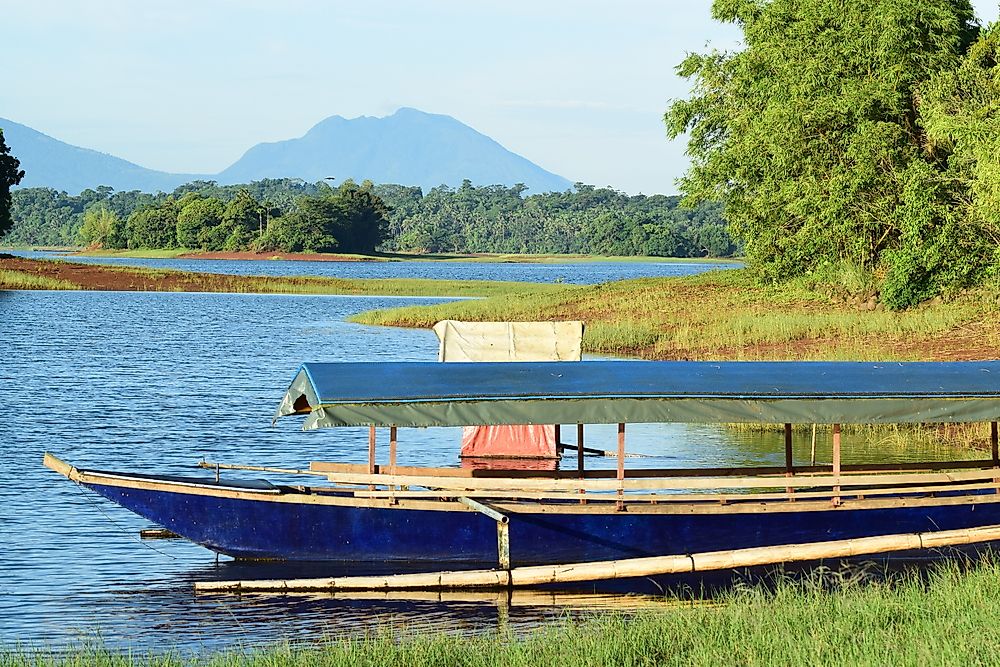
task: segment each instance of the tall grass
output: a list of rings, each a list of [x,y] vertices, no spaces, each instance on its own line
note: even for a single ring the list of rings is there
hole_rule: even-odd
[[[14,270],[0,269],[0,289],[17,290],[72,290],[80,288],[76,285],[67,281],[42,275],[38,275]]]
[[[130,266],[82,264],[56,260],[44,260],[31,263],[37,273],[0,269],[0,288],[17,289],[83,289],[92,288],[155,291],[196,291],[242,293],[271,293],[337,295],[423,296],[469,298],[499,297],[515,299],[528,298],[566,289],[559,285],[511,282],[416,279],[347,279],[303,276],[284,277],[250,276],[194,272]],[[71,275],[79,284],[52,276],[71,268]]]
[[[588,324],[583,347],[587,352],[660,358],[727,359],[800,359],[853,360],[919,359],[933,353],[934,347],[948,347],[953,335],[966,340],[972,354],[977,346],[985,350],[1000,346],[1000,325],[996,324],[997,301],[989,295],[972,294],[902,312],[872,310],[867,302],[846,300],[829,289],[802,280],[778,287],[762,287],[753,283],[743,270],[729,270],[671,279],[641,279],[581,287],[567,287],[565,291],[541,293],[522,299],[506,295],[470,304],[441,304],[362,314],[353,319],[363,323],[423,327],[441,319],[521,321],[527,320],[582,319]],[[867,289],[866,278],[842,267],[848,274],[840,280],[854,289]]]
[[[519,636],[503,631],[472,636],[420,634],[389,628],[373,635],[328,641],[316,646],[286,644],[254,651],[226,652],[197,656],[121,653],[91,647],[64,654],[18,650],[0,651],[0,665],[16,667],[96,665],[101,667],[207,665],[292,667],[302,665],[356,666],[385,665],[404,667],[443,666],[652,665],[982,665],[1000,663],[1000,566],[991,559],[968,569],[953,561],[924,575],[914,572],[865,583],[814,577],[799,582],[783,581],[774,588],[744,587],[726,594],[713,605],[677,603],[660,609],[642,609],[632,614],[610,613],[566,619]]]

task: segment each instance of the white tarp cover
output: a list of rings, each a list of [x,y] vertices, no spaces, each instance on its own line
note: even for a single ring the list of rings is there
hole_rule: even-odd
[[[584,323],[579,321],[543,322],[464,322],[445,320],[434,325],[434,330],[440,340],[439,361],[490,362],[515,361],[580,361]]]
[[[544,322],[465,322],[446,320],[437,323],[433,328],[440,341],[439,360],[447,362],[561,361],[580,361],[582,357],[582,339],[584,324],[580,321]],[[496,426],[472,426],[463,428],[461,456],[465,458],[558,458],[555,427],[550,425],[500,425]]]

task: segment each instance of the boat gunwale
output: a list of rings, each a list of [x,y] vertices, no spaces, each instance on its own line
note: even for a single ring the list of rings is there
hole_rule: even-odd
[[[880,509],[902,507],[1000,503],[1000,493],[987,493],[992,488],[1000,489],[1000,469],[984,469],[982,473],[992,473],[995,484],[982,483],[971,489],[957,486],[942,489],[940,493],[955,492],[948,496],[915,495],[904,486],[895,488],[899,495],[885,498],[864,497],[875,490],[862,488],[825,493],[824,498],[816,499],[785,494],[783,498],[759,499],[748,493],[736,499],[724,494],[691,502],[664,495],[653,500],[632,498],[626,493],[624,512],[616,506],[617,495],[605,495],[602,502],[591,502],[599,498],[566,493],[563,502],[542,499],[493,497],[490,504],[498,510],[518,514],[715,514]],[[459,512],[476,512],[456,501],[457,497],[473,494],[482,500],[491,500],[489,493],[434,490],[435,498],[407,498],[403,492],[386,493],[384,497],[372,497],[369,491],[344,487],[309,487],[277,486],[278,492],[220,486],[213,483],[199,484],[156,479],[153,475],[136,476],[125,473],[86,470],[70,466],[47,453],[46,465],[84,486],[108,486],[158,492],[209,496],[247,501],[331,505],[378,509]],[[789,478],[772,478],[767,480],[772,488],[783,487]],[[830,502],[836,496],[837,503]]]

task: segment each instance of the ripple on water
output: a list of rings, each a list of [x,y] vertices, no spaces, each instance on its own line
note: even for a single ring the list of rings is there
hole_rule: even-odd
[[[269,416],[301,361],[434,360],[438,347],[432,331],[361,327],[344,321],[347,315],[372,308],[434,301],[393,298],[152,293],[0,292],[0,449],[0,643],[61,647],[99,634],[108,645],[193,650],[286,639],[307,640],[374,629],[385,622],[413,629],[472,632],[505,624],[516,629],[547,621],[568,609],[594,608],[603,598],[575,599],[517,596],[509,603],[489,598],[288,596],[194,597],[194,580],[213,578],[261,577],[266,571],[229,561],[185,541],[139,541],[138,532],[147,522],[67,482],[40,464],[47,449],[78,465],[189,474],[200,458],[298,467],[320,457],[359,462],[366,459],[367,429],[344,429],[304,433],[289,419],[272,428]],[[733,434],[714,427],[667,425],[630,428],[629,448],[659,456],[633,462],[642,465],[688,465],[775,464],[782,460],[780,443],[772,436]],[[401,434],[401,465],[455,465],[458,434],[452,429],[415,429]],[[613,448],[614,426],[588,430],[589,444]],[[594,464],[612,467],[614,461],[599,459]]]

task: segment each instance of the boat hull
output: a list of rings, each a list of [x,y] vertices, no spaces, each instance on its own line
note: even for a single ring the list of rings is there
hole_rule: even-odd
[[[372,506],[338,503],[312,495],[268,496],[252,492],[190,491],[182,487],[138,488],[118,482],[111,484],[81,482],[99,494],[180,535],[217,552],[238,558],[361,563],[392,562],[451,564],[458,566],[492,567],[497,564],[497,522],[454,502],[454,509],[425,509],[390,505]],[[948,530],[1000,524],[1000,504],[995,493],[973,497],[939,499],[941,504],[918,504],[857,509],[827,505],[817,509],[797,509],[806,503],[785,503],[789,509],[762,511],[760,503],[748,503],[744,512],[737,507],[721,513],[658,511],[587,511],[581,506],[527,506],[508,513],[511,565],[579,562],[714,551],[785,544],[818,542],[889,534]]]

